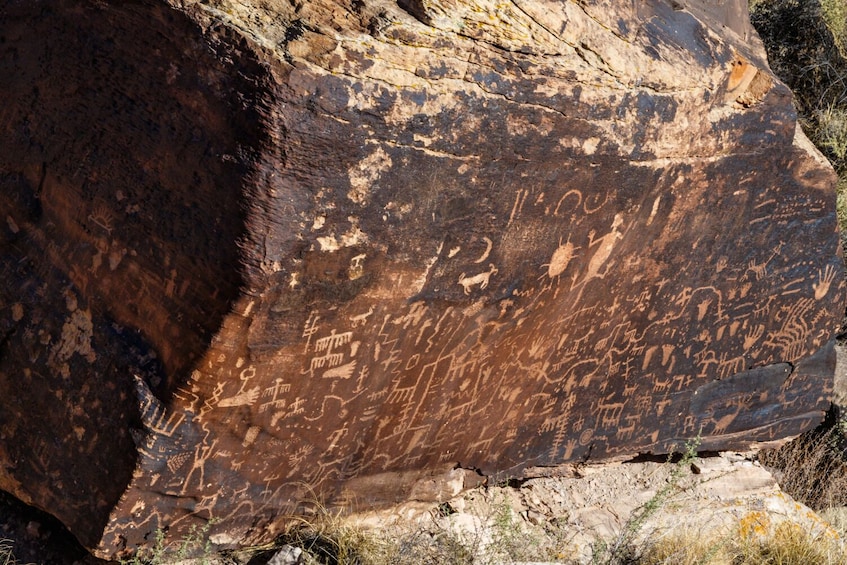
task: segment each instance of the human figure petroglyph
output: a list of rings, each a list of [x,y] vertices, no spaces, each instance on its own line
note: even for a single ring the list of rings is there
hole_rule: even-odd
[[[367,257],[365,253],[360,254],[355,256],[350,259],[350,269],[360,269],[364,266],[362,265]]]
[[[350,264],[348,270],[348,276],[350,280],[355,280],[362,277],[364,274],[364,266],[363,264],[367,254],[360,254],[355,256],[350,259]]]
[[[210,444],[206,444],[211,434],[207,424],[203,424],[202,428],[205,432],[203,440],[196,446],[194,454],[194,461],[189,471],[185,476],[181,493],[184,496],[188,491],[190,482],[195,473],[199,473],[198,484],[201,491],[205,486],[205,466],[208,460],[214,455],[214,451],[219,439],[214,439]]]
[[[367,377],[369,373],[369,369],[367,365],[363,365],[360,369],[356,382],[356,387],[353,391],[354,395],[365,391],[364,382]]]
[[[257,386],[249,390],[245,390],[249,381],[256,376],[256,368],[251,366],[241,371],[239,378],[242,382],[240,389],[234,396],[221,400],[218,404],[219,407],[231,407],[247,405],[252,405],[259,399],[261,387]]]
[[[336,447],[343,436],[346,435],[349,430],[347,421],[344,426],[334,431],[329,437],[330,443],[325,452],[331,452]]]
[[[498,273],[498,270],[494,264],[489,264],[489,270],[478,274],[468,278],[465,273],[462,273],[459,278],[458,283],[464,287],[464,294],[469,295],[473,286],[479,286],[480,290],[487,288],[491,276]]]

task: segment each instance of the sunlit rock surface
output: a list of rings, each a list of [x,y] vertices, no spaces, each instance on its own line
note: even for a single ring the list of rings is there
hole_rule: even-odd
[[[834,355],[830,341],[844,308],[844,281],[836,228],[833,171],[797,128],[790,93],[770,72],[741,0],[716,8],[709,2],[518,1],[507,5],[480,0],[164,2],[0,1],[0,269],[0,487],[58,516],[97,555],[111,558],[152,542],[156,530],[167,526],[174,537],[212,519],[211,540],[222,546],[265,542],[312,503],[359,510],[411,499],[439,500],[478,475],[519,476],[529,468],[665,452],[700,434],[705,449],[733,449],[797,434],[820,421],[831,396]]]

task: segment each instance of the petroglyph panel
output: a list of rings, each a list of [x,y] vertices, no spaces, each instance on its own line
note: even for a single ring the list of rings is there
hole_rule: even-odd
[[[2,171],[2,263],[14,280],[0,293],[0,345],[14,344],[16,355],[0,358],[0,391],[22,375],[45,395],[79,395],[83,408],[52,423],[92,451],[105,450],[83,409],[121,398],[124,476],[96,509],[60,508],[64,520],[81,529],[77,516],[95,517],[80,536],[103,556],[128,555],[165,526],[175,535],[212,520],[211,536],[223,545],[266,542],[316,498],[333,509],[363,509],[443,491],[429,484],[461,467],[490,476],[519,476],[527,468],[668,452],[698,434],[709,449],[737,448],[798,433],[819,421],[831,393],[833,334],[844,308],[845,284],[835,220],[832,172],[799,140],[788,90],[771,76],[755,39],[746,45],[698,6],[617,7],[623,23],[605,24],[600,2],[522,3],[524,10],[496,12],[496,24],[476,20],[480,9],[455,13],[434,0],[412,14],[394,5],[317,1],[267,14],[267,3],[205,3],[177,9],[165,3],[133,8],[92,1],[89,13],[61,3],[48,30],[61,39],[83,22],[97,39],[90,56],[108,69],[141,55],[109,51],[123,29],[151,11],[156,24],[184,39],[148,68],[156,86],[128,91],[165,113],[128,119],[105,110],[105,124],[136,124],[123,153],[110,149],[119,129],[106,127],[85,144],[53,147],[47,124],[4,110],[0,116],[13,159]],[[34,476],[45,478],[68,457],[45,435],[19,433]],[[8,33],[34,69],[40,50],[26,35]],[[13,99],[40,100],[52,82],[31,94],[22,78]],[[15,4],[13,29],[24,29],[35,12]],[[46,488],[26,495],[49,508],[57,496]],[[208,53],[210,72],[188,62],[195,52]],[[78,479],[96,486],[105,480],[99,467]],[[65,109],[46,105],[42,121],[56,120]]]

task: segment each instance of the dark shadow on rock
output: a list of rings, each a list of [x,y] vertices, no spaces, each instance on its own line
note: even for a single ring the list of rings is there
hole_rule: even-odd
[[[183,14],[154,2],[0,1],[0,202],[0,487],[60,518],[87,547],[96,546],[110,512],[131,479],[138,458],[131,431],[141,427],[132,374],[139,375],[164,402],[188,378],[245,283],[238,245],[245,231],[246,208],[242,200],[253,153],[264,135],[249,99],[261,91],[250,81],[261,75],[250,55],[222,38],[204,32]]]
[[[55,518],[50,515],[22,503],[7,493],[0,490],[0,539],[9,540],[14,557],[18,563],[32,563],[56,565],[105,565],[109,562],[98,559],[88,554],[71,533]]]

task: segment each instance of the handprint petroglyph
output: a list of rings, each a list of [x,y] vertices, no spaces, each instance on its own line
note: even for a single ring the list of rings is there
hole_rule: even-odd
[[[819,278],[819,282],[812,285],[815,292],[814,296],[816,300],[821,300],[828,292],[833,281],[834,281],[836,273],[835,268],[831,265],[826,265],[824,272],[818,271]]]

